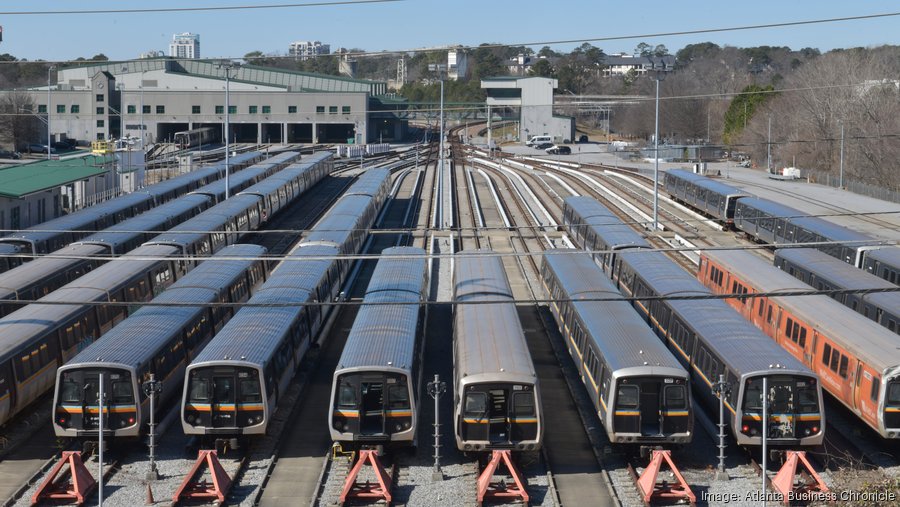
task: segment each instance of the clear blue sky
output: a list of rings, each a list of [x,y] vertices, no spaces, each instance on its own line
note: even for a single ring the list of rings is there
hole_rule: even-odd
[[[509,44],[619,36],[750,25],[895,12],[900,11],[897,0],[871,0],[863,2],[829,1],[756,0],[752,2],[710,1],[660,2],[606,2],[599,0],[540,1],[528,0],[408,0],[395,3],[205,12],[119,14],[67,14],[33,16],[0,14],[3,36],[0,52],[27,59],[66,60],[102,53],[113,59],[135,59],[141,52],[153,49],[166,51],[173,33],[187,32],[200,33],[202,57],[239,56],[254,50],[285,53],[290,42],[297,40],[319,40],[333,47],[361,48],[372,51],[408,49],[452,44],[475,45],[488,41]],[[649,37],[592,43],[607,52],[631,52],[638,43],[664,44],[673,52],[688,44],[707,41],[741,47],[764,45],[820,48],[823,52],[835,48],[900,43],[900,16],[879,19],[683,36]],[[180,0],[82,0],[5,0],[0,7],[1,12],[28,11],[199,7],[298,3],[303,0]],[[567,51],[578,44],[553,45],[556,50]]]

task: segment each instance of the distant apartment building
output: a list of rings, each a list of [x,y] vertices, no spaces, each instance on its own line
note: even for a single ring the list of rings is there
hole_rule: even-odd
[[[638,56],[623,54],[605,56],[603,60],[605,67],[603,71],[603,76],[623,76],[631,72],[638,76],[646,74],[649,70],[656,69],[671,71],[674,67],[676,61],[674,56],[670,55],[656,56]]]
[[[330,54],[330,44],[323,44],[319,41],[297,41],[290,44],[288,52],[290,56],[300,60],[307,60],[311,58],[315,58],[320,55],[325,55]]]
[[[468,55],[461,50],[455,49],[448,50],[447,61],[448,78],[451,80],[464,80],[467,78],[468,68]]]
[[[200,59],[200,47],[199,34],[195,34],[187,33],[174,34],[172,42],[169,46],[169,56],[177,58]]]
[[[160,50],[150,50],[145,52],[140,53],[139,59],[160,58],[165,56],[164,52]]]

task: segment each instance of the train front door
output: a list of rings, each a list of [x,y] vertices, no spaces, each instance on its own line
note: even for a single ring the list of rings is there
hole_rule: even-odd
[[[361,386],[360,421],[360,433],[363,435],[377,435],[385,433],[385,408],[384,383],[382,378],[377,381],[370,381],[362,380]]]
[[[226,375],[214,375],[213,380],[213,398],[211,406],[211,422],[212,427],[235,427],[237,423],[236,413],[237,414],[235,379],[233,374]]]
[[[505,444],[510,442],[510,429],[508,403],[508,391],[504,389],[493,389],[489,391],[490,402],[488,418],[489,426],[489,440],[491,444]]]
[[[640,383],[640,430],[642,435],[657,435],[661,434],[661,419],[660,408],[662,405],[660,397],[659,382],[654,379]]]

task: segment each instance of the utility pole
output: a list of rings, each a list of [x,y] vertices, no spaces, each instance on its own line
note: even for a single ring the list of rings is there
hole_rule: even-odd
[[[47,83],[48,87],[47,94],[48,101],[47,102],[47,133],[48,137],[47,146],[47,160],[51,160],[51,146],[52,142],[51,123],[50,116],[51,118],[51,72],[56,68],[52,65],[48,67],[48,78]]]
[[[99,372],[98,401],[98,481],[98,505],[102,507],[103,503],[103,468],[104,464],[103,451],[103,435],[104,427],[103,423],[104,407],[104,374]]]
[[[842,119],[841,124],[841,128],[840,151],[840,162],[839,185],[842,190],[844,187],[843,183],[844,161],[844,124]]]
[[[762,443],[762,468],[761,472],[762,482],[762,491],[763,507],[766,505],[767,481],[767,439],[768,415],[767,410],[768,386],[767,377],[763,376],[762,382],[763,386],[762,393],[762,429],[761,433]]]
[[[147,481],[155,481],[159,479],[159,475],[155,458],[155,449],[157,446],[155,440],[155,429],[156,425],[155,418],[155,405],[156,399],[162,388],[161,382],[156,380],[155,375],[151,373],[148,380],[142,384],[142,388],[145,395],[149,397],[150,401],[149,426],[149,470],[146,476]]]
[[[771,157],[771,115],[768,118],[768,129],[767,152],[767,172],[772,174]]]
[[[726,425],[724,417],[724,406],[725,398],[730,394],[730,385],[725,379],[725,375],[721,374],[718,381],[712,385],[712,392],[719,397],[719,442],[718,446],[719,450],[719,458],[718,468],[715,476],[716,480],[730,480],[725,467],[725,453],[726,445],[725,441],[726,433]]]
[[[427,387],[429,395],[434,399],[434,463],[432,477],[432,481],[443,481],[443,476],[440,464],[440,439],[439,406],[440,395],[446,391],[446,382],[440,381],[438,373],[434,375],[434,381],[428,382]]]

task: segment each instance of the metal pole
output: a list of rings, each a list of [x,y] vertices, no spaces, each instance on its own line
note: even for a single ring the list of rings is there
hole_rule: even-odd
[[[444,160],[444,137],[443,133],[444,125],[444,82],[441,78],[440,85],[440,108],[439,131],[439,145],[440,157],[439,173],[441,178],[443,178]]]
[[[439,375],[435,373],[434,381],[427,384],[428,393],[434,400],[434,458],[435,458],[432,477],[433,481],[443,480],[443,476],[440,464],[440,443],[439,402],[440,396],[446,389],[446,382],[439,381]]]
[[[658,183],[659,161],[658,147],[659,135],[659,77],[657,74],[656,83],[655,121],[654,155],[655,162],[654,173],[654,190],[653,213],[653,225],[654,233],[658,228]]]
[[[144,144],[146,135],[145,130],[143,114],[144,106],[144,87],[143,80],[144,74],[142,71],[141,76],[141,82],[140,87],[141,91],[140,104],[141,109],[140,114],[140,119],[141,147],[141,151],[144,152],[145,150]]]
[[[103,465],[104,461],[103,456],[103,420],[104,398],[104,374],[99,372],[98,401],[99,410],[98,413],[98,497],[98,505],[102,507],[103,503]]]
[[[725,398],[728,393],[728,385],[725,379],[725,375],[721,374],[718,381],[715,385],[714,383],[713,391],[718,395],[719,399],[719,454],[718,458],[719,460],[718,468],[716,475],[716,480],[728,480],[729,478],[725,469],[725,432],[726,426],[724,416],[724,402]]]
[[[771,157],[771,115],[768,118],[768,129],[767,152],[767,172],[772,174]]]
[[[843,189],[843,181],[844,159],[844,125],[842,120],[841,123],[841,129],[840,152],[840,171],[839,184],[841,189]]]
[[[149,429],[149,458],[150,468],[147,474],[146,479],[150,481],[155,481],[159,479],[159,475],[156,463],[155,447],[157,447],[155,439],[155,429],[157,425],[155,421],[155,402],[159,392],[161,392],[161,383],[155,379],[155,374],[151,373],[148,381],[143,384],[144,393],[150,398]]]
[[[763,376],[762,408],[762,475],[762,498],[763,506],[765,507],[766,503],[767,481],[767,474],[766,470],[767,464],[767,428],[768,424],[767,403],[768,386],[767,377]]]
[[[52,140],[50,114],[51,116],[51,73],[55,66],[49,66],[48,69],[48,75],[47,86],[48,84],[47,96],[48,100],[47,105],[47,132],[48,136],[47,147],[47,159],[50,160],[51,158],[51,148]]]
[[[226,87],[225,92],[225,146],[226,150],[225,157],[225,199],[229,199],[229,157],[230,145],[229,141],[230,135],[230,127],[229,118],[230,114],[229,91],[229,81],[230,65],[224,66]]]

